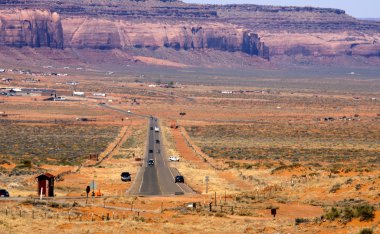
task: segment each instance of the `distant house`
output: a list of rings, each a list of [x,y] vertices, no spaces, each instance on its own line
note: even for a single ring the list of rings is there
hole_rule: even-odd
[[[71,85],[78,85],[79,83],[80,82],[73,81],[69,81],[64,84]]]
[[[23,96],[54,96],[56,94],[56,90],[48,89],[28,89],[22,88],[18,94],[18,95]]]
[[[2,78],[2,82],[7,83],[9,83],[13,80],[10,78]]]
[[[80,96],[84,97],[85,95],[85,93],[80,91],[73,91],[73,96]]]
[[[106,97],[107,96],[106,93],[93,93],[93,97],[94,96]]]

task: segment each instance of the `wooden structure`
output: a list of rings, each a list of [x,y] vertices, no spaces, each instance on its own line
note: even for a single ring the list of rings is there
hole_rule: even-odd
[[[54,182],[55,176],[49,173],[45,173],[35,178],[38,180],[38,195],[42,195],[41,194],[46,197],[54,197]]]

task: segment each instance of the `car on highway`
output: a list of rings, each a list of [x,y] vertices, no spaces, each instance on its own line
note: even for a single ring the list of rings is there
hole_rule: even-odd
[[[156,142],[158,145],[160,142],[160,140],[157,139]]]
[[[150,130],[153,130],[153,127],[150,127]]]
[[[180,161],[180,158],[176,156],[170,156],[169,159],[169,161]]]
[[[127,110],[127,113],[131,113],[131,111],[129,110]]]
[[[154,166],[154,160],[153,159],[149,159],[148,162],[149,167],[150,166]]]
[[[127,181],[131,181],[131,174],[128,172],[122,172],[121,175],[121,180],[125,182]]]
[[[177,175],[175,178],[175,183],[184,183],[184,177],[180,175]]]
[[[153,153],[153,150],[151,149],[150,148],[149,153]]]
[[[9,197],[10,196],[8,191],[4,189],[0,189],[0,197]]]

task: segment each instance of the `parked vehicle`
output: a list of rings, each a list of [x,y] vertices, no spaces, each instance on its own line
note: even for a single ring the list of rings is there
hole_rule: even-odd
[[[169,159],[169,161],[180,161],[180,158],[176,156],[170,156]]]
[[[128,172],[122,172],[121,175],[121,180],[125,182],[127,181],[131,181],[131,174]]]
[[[154,160],[153,159],[149,159],[148,162],[149,167],[150,166],[154,166]]]
[[[175,183],[184,183],[184,177],[180,175],[179,175],[175,177]]]
[[[9,197],[10,196],[8,191],[4,189],[0,189],[0,197]]]

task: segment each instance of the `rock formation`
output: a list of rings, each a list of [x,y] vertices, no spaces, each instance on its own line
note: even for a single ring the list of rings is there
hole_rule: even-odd
[[[47,10],[0,10],[0,44],[8,46],[19,47],[27,46],[34,47],[48,47],[62,49],[63,47],[63,31],[59,15],[56,13],[52,13]]]
[[[186,4],[177,0],[82,0],[79,5],[77,0],[0,0],[0,17],[1,21],[0,41],[3,45],[19,47],[23,46],[40,47],[110,50],[114,49],[125,50],[148,49],[154,51],[159,48],[170,50],[196,50],[211,49],[230,52],[240,52],[268,60],[273,57],[295,57],[322,58],[334,56],[345,56],[380,57],[380,23],[369,21],[358,20],[348,15],[343,10],[306,7],[284,7],[249,5],[206,5]]]

